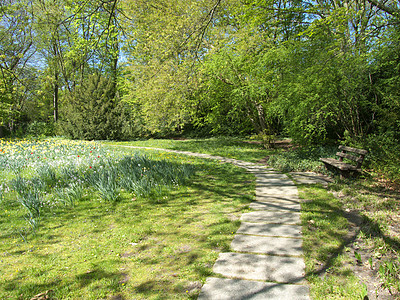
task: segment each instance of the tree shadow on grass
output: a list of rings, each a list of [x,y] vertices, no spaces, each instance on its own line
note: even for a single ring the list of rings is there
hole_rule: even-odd
[[[79,286],[83,288],[93,283],[94,282],[99,281],[103,279],[107,279],[111,280],[111,281],[106,288],[112,291],[124,275],[123,273],[119,272],[108,272],[102,269],[97,265],[96,265],[89,271],[87,271],[82,273],[75,276],[75,279]],[[104,288],[104,286],[102,283],[102,287]]]
[[[328,230],[326,232],[331,238],[339,241],[338,246],[334,247],[323,261],[320,267],[306,274],[306,276],[319,275],[323,274],[333,266],[335,261],[340,254],[344,253],[345,249],[350,246],[356,241],[359,234],[362,233],[369,238],[381,238],[391,249],[398,251],[400,250],[400,241],[385,234],[381,229],[381,225],[367,216],[362,215],[360,211],[343,210],[340,206],[333,205],[328,201],[312,201],[310,207],[302,210],[304,212],[313,213],[313,219],[315,223],[326,218],[327,215],[333,216],[337,216],[337,218],[344,217],[348,223],[347,234],[340,233],[340,231]],[[310,228],[309,224],[303,224],[303,226],[307,226]]]
[[[20,295],[20,299],[30,299],[36,295],[47,292],[47,297],[42,299],[60,299],[56,293],[58,290],[61,294],[65,291],[78,288],[84,288],[99,281],[99,289],[106,290],[112,293],[119,293],[119,284],[124,278],[126,274],[119,272],[108,272],[102,269],[98,266],[94,266],[90,271],[84,272],[77,275],[71,280],[64,281],[60,278],[56,278],[48,281],[46,283],[38,284],[22,280],[22,277],[11,280],[2,288],[6,291],[18,291],[16,294]]]

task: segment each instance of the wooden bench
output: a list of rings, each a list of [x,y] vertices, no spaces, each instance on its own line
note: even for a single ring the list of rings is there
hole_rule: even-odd
[[[319,158],[325,164],[327,168],[333,167],[339,170],[342,176],[361,172],[361,166],[368,151],[361,149],[353,148],[341,145],[338,149],[342,151],[335,154],[339,157],[339,160],[331,158]],[[354,162],[354,164],[349,163],[344,161],[344,159],[351,162]],[[352,152],[354,154],[348,154]]]

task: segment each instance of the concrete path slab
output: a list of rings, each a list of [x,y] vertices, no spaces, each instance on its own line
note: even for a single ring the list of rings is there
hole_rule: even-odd
[[[295,212],[281,211],[253,211],[255,212],[246,213],[242,215],[240,220],[247,222],[263,223],[286,224],[292,224],[296,225],[301,223],[300,218],[300,213]]]
[[[295,283],[302,282],[304,277],[304,272],[305,266],[302,258],[294,257],[287,257],[271,256],[251,254],[233,253],[221,253],[214,266],[213,271],[224,276],[232,278],[252,280],[256,280],[271,281],[281,283]]]
[[[308,287],[299,285],[270,283],[235,279],[212,278],[208,278],[199,295],[198,300],[266,300],[270,299],[279,300],[308,300],[309,291]]]
[[[293,203],[300,204],[300,200],[297,194],[295,195],[271,195],[265,194],[267,195],[260,196],[262,195],[256,196],[256,202],[275,203],[289,204],[289,203],[293,204],[295,204]]]
[[[289,180],[289,177],[286,175],[281,173],[269,172],[259,172],[261,173],[257,174],[257,178],[256,181],[258,182],[262,182],[272,180]]]
[[[282,211],[286,211],[299,212],[301,208],[300,204],[292,203],[278,203],[258,201],[255,201],[251,203],[249,207],[254,210],[265,210]]]
[[[295,195],[296,196],[298,195],[298,191],[296,186],[276,186],[270,185],[272,186],[264,187],[256,187],[256,196],[276,195],[283,196],[291,196]]]
[[[296,256],[300,256],[303,254],[302,249],[302,240],[297,238],[275,237],[264,236],[244,235],[236,234],[231,244],[231,246],[234,251],[243,252],[262,254],[275,255]]]
[[[279,179],[271,179],[267,181],[260,181],[256,182],[257,188],[268,188],[272,186],[286,186],[295,187],[295,185],[293,181],[288,179],[287,180]]]
[[[301,226],[296,225],[276,224],[264,224],[252,223],[243,222],[237,232],[237,233],[242,234],[262,236],[275,236],[286,237],[301,238],[301,230],[302,230]]]

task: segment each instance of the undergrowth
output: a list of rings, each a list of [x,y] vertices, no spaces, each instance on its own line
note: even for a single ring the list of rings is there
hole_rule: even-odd
[[[337,148],[333,147],[302,147],[300,148],[292,149],[289,151],[281,151],[270,155],[267,163],[272,167],[278,170],[283,172],[300,171],[312,171],[320,173],[328,173],[323,165],[319,160],[319,158],[324,157],[334,157],[336,152],[337,152]]]

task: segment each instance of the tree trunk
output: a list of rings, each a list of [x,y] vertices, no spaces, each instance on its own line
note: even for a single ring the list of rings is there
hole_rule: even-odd
[[[57,72],[55,72],[55,80],[53,92],[53,106],[54,118],[54,122],[57,122],[58,120],[58,107],[59,93],[58,76]]]

